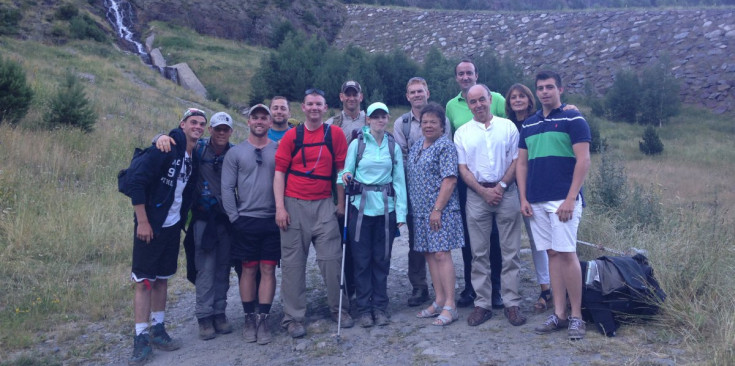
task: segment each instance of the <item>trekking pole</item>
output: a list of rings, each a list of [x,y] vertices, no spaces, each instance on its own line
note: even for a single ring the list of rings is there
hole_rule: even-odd
[[[338,314],[338,318],[337,343],[341,343],[341,320],[342,308],[343,294],[345,291],[344,276],[345,258],[346,252],[347,234],[348,212],[349,195],[348,192],[349,187],[349,182],[351,182],[351,178],[352,177],[348,178],[348,183],[345,187],[345,201],[344,222],[342,236],[342,257],[341,261],[340,284],[340,290]]]
[[[626,255],[635,253],[636,254],[641,254],[645,255],[647,254],[646,250],[639,249],[633,247],[629,248],[628,252],[625,252],[608,247],[579,240],[577,240],[577,244],[578,243],[597,249],[601,251],[605,251],[622,256],[626,256]]]

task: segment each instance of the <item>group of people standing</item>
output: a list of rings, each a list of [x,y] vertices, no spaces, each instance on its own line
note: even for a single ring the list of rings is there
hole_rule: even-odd
[[[406,95],[412,110],[394,120],[393,135],[386,130],[390,120],[389,107],[377,101],[361,112],[362,88],[356,81],[346,81],[339,92],[343,110],[325,123],[327,108],[324,91],[314,88],[306,90],[301,107],[306,120],[293,128],[289,127],[290,109],[286,98],[274,96],[269,106],[258,104],[248,110],[249,138],[235,146],[229,143],[233,118],[221,111],[210,118],[210,139],[201,138],[207,122],[206,113],[192,107],[185,112],[177,128],[153,141],[157,147],[147,158],[145,166],[134,180],[135,231],[132,278],[135,282],[135,339],[130,364],[141,364],[151,356],[151,347],[174,350],[182,344],[168,335],[164,326],[167,280],[175,273],[180,233],[191,207],[192,219],[187,234],[193,237],[196,278],[196,313],[201,340],[233,331],[225,314],[230,267],[235,263],[245,320],[244,340],[266,345],[272,339],[268,321],[276,287],[275,267],[281,266],[282,327],[294,338],[305,336],[307,259],[312,245],[325,286],[331,317],[345,329],[356,324],[349,311],[352,299],[358,325],[365,327],[389,325],[387,284],[393,240],[398,227],[407,224],[409,235],[409,277],[413,290],[407,305],[416,307],[429,301],[427,263],[435,297],[431,304],[417,313],[417,318],[430,318],[434,325],[445,326],[458,319],[457,307],[475,305],[466,322],[474,327],[492,318],[492,308],[502,308],[511,325],[524,325],[519,288],[521,225],[525,222],[541,292],[535,307],[540,313],[553,305],[556,311],[535,331],[544,334],[567,327],[569,339],[583,338],[585,330],[581,315],[581,272],[576,255],[576,232],[583,204],[582,185],[589,166],[589,127],[577,110],[561,103],[562,79],[554,72],[540,72],[536,77],[536,94],[543,107],[536,113],[532,92],[520,83],[512,86],[506,98],[477,82],[477,71],[471,60],[463,60],[454,69],[461,91],[445,108],[430,102],[427,82],[418,76],[407,80]],[[463,248],[465,289],[455,301],[455,270],[450,251]],[[341,220],[345,220],[348,242],[343,276]],[[344,301],[340,301],[341,276],[346,280]],[[571,316],[566,316],[566,296],[571,304]]]

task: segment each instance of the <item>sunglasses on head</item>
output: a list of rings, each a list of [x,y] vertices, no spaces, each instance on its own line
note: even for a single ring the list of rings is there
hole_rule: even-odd
[[[305,91],[305,95],[317,94],[323,97],[325,97],[325,92],[322,90],[315,88],[310,88]]]
[[[205,112],[199,109],[195,108],[188,108],[184,113],[182,117],[181,121],[183,121],[192,116],[201,116],[205,118],[205,121],[207,117]]]

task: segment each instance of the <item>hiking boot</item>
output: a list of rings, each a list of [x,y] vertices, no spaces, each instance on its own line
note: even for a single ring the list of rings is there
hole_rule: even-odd
[[[216,334],[213,324],[212,320],[212,316],[206,316],[208,317],[198,318],[199,332],[199,338],[203,340],[209,340],[215,338]]]
[[[504,308],[504,304],[503,299],[500,293],[500,291],[492,291],[491,300],[491,305],[493,309],[502,309]]]
[[[166,351],[173,351],[179,349],[182,345],[182,341],[179,339],[174,339],[169,336],[165,329],[164,323],[159,323],[150,327],[150,338],[152,346],[158,349]]]
[[[418,306],[424,303],[429,300],[428,289],[422,288],[414,288],[411,297],[408,298],[407,302],[408,306],[413,307]]]
[[[290,321],[292,322],[288,323],[287,330],[289,335],[293,338],[298,338],[302,337],[306,335],[306,330],[303,325],[302,323],[295,321]]]
[[[348,312],[342,309],[341,314],[341,328],[350,328],[354,326],[354,321]],[[332,313],[331,316],[334,321],[339,323],[339,313]]]
[[[226,314],[223,313],[219,314],[215,314],[213,318],[213,325],[216,333],[221,334],[227,334],[231,333],[233,329],[231,325],[227,319]]]
[[[268,322],[269,314],[262,313],[257,315],[257,330],[256,328],[257,342],[258,344],[263,345],[270,343],[272,339],[271,333],[269,329]]]
[[[372,327],[374,324],[372,316],[370,313],[364,313],[360,315],[358,322],[361,327],[366,328]]]
[[[384,311],[376,310],[375,313],[375,324],[378,326],[384,326],[388,325],[390,321],[387,315]]]
[[[568,338],[571,340],[579,340],[583,339],[586,333],[586,323],[582,319],[575,317],[569,317],[568,334]]]
[[[147,333],[143,333],[134,337],[134,348],[133,353],[128,361],[128,365],[141,365],[145,364],[150,357],[152,353],[152,349],[150,345],[150,335]]]
[[[541,326],[535,328],[534,331],[539,334],[546,334],[566,328],[569,322],[565,319],[561,319],[555,314],[551,314],[547,319]]]
[[[457,301],[457,307],[467,307],[471,306],[474,302],[474,300],[476,297],[476,293],[473,291],[464,291],[460,294],[460,298]]]
[[[477,326],[492,318],[492,311],[482,308],[483,307],[476,306],[472,312],[467,319],[468,326]]]
[[[519,326],[525,324],[527,319],[521,312],[519,306],[512,306],[504,308],[504,314],[508,320],[511,325],[515,326]]]
[[[242,333],[245,342],[251,343],[252,342],[256,342],[257,338],[257,334],[256,315],[253,313],[245,313],[244,327]]]

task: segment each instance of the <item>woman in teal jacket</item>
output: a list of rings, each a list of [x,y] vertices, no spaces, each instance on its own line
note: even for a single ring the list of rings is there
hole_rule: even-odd
[[[367,110],[367,124],[349,145],[344,170],[339,174],[338,183],[345,185],[350,198],[348,226],[354,266],[354,278],[356,289],[356,305],[359,316],[358,322],[363,327],[369,327],[375,324],[382,326],[388,324],[387,308],[388,304],[387,287],[387,280],[390,264],[390,253],[396,228],[406,222],[407,200],[401,148],[393,142],[393,137],[385,131],[390,117],[388,108],[382,103],[372,103]]]

